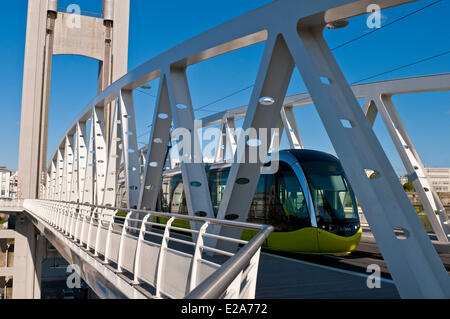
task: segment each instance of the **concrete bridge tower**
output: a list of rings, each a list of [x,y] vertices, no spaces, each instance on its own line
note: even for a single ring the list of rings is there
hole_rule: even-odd
[[[28,9],[24,69],[18,172],[19,182],[19,192],[18,197],[31,199],[40,198],[40,186],[45,183],[46,159],[52,60],[53,55],[79,55],[99,60],[98,91],[101,91],[127,72],[129,17],[129,0],[103,0],[103,13],[102,18],[81,15],[79,6],[73,5],[69,6],[66,12],[58,12],[58,0],[28,0]],[[30,221],[19,215],[15,233],[15,257],[13,298],[40,298],[41,265],[45,254],[46,241],[34,227]],[[110,114],[108,105],[104,105],[105,134],[108,134]]]
[[[98,91],[100,92],[127,72],[129,19],[129,0],[103,0],[103,13],[102,18],[81,15],[80,7],[76,5],[70,5],[65,12],[58,12],[58,0],[28,0],[28,9],[23,84],[22,108],[18,170],[20,198],[40,198],[40,185],[44,184],[46,176],[45,172],[46,162],[49,107],[51,80],[52,59],[53,55],[79,55],[99,60],[98,85]],[[109,106],[105,105],[104,109],[105,125],[105,136],[109,136],[110,118]]]

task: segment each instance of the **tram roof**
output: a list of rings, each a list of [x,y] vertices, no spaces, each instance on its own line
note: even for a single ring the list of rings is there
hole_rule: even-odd
[[[299,161],[299,162],[306,161],[334,161],[332,162],[338,161],[338,158],[331,154],[319,151],[314,150],[302,149],[289,149],[285,151],[287,151],[294,155]]]

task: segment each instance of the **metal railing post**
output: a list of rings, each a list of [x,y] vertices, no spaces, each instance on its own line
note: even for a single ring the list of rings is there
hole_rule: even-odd
[[[108,231],[105,246],[105,256],[104,261],[105,263],[109,263],[110,253],[111,247],[110,249],[111,239],[111,234],[113,231],[113,229],[114,219],[119,210],[117,210],[113,213],[112,218],[111,222],[110,220],[108,227]]]
[[[140,265],[141,251],[142,243],[144,240],[146,228],[146,224],[149,218],[153,217],[152,216],[151,214],[148,214],[143,218],[139,235],[137,243],[135,258],[134,269],[134,284],[139,284],[140,282],[139,277],[141,269],[140,270]]]
[[[244,272],[248,273],[245,275],[243,280],[246,280],[246,284],[244,288],[241,290],[239,298],[242,299],[248,299],[253,297],[251,296],[255,296],[258,270],[258,266],[259,262],[261,249],[259,249],[254,255],[251,260],[249,264],[248,269]]]
[[[192,267],[190,281],[190,291],[194,290],[197,284],[197,276],[199,259],[201,259],[204,242],[203,237],[209,225],[209,222],[205,222],[201,227],[199,231],[196,243],[195,250],[192,261]]]
[[[189,299],[219,299],[241,272],[244,267],[248,264],[255,253],[257,253],[267,237],[273,230],[273,226],[268,226],[255,236],[241,249],[233,257],[228,260],[213,274],[205,280],[193,291],[184,298]]]
[[[98,252],[100,239],[100,234],[104,219],[103,216],[104,218],[103,208],[100,208],[100,217],[98,217],[98,212],[97,215],[97,221],[98,221],[96,237],[94,251],[94,256],[98,256]]]
[[[167,249],[170,236],[170,228],[172,224],[175,219],[175,217],[171,217],[166,224],[166,226],[163,237],[160,249],[157,272],[156,289],[156,298],[160,298],[161,296],[162,275],[163,271],[165,256],[165,250]]]
[[[119,247],[118,261],[117,266],[117,270],[120,274],[123,270],[122,268],[123,262],[124,246],[124,242],[127,231],[127,227],[129,226],[129,220],[130,218],[133,214],[130,212],[128,212],[125,219],[122,230]]]

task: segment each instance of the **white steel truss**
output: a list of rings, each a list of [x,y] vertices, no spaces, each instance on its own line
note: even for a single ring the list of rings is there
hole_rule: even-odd
[[[214,158],[215,162],[223,162],[227,155],[228,151],[232,159],[233,159],[236,152],[237,145],[236,136],[236,128],[234,118],[224,116],[222,120],[220,131],[221,134],[218,140],[215,150],[216,150],[216,154]]]
[[[391,96],[400,94],[450,90],[450,74],[434,75],[392,80],[356,85],[351,88],[357,98],[364,98],[363,111],[372,127],[378,114],[378,107],[384,112],[383,120],[398,151],[408,172],[410,179],[414,181],[415,187],[419,192],[421,201],[424,205],[429,220],[439,240],[443,242],[448,242],[449,223],[446,211],[436,192],[428,181],[420,158],[399,116],[392,103]],[[313,104],[311,97],[308,93],[304,93],[286,97],[281,113],[285,130],[291,148],[304,148],[293,112],[293,108]],[[219,118],[222,121],[235,119],[246,115],[248,106],[241,106],[200,119],[204,127],[216,124]],[[390,111],[383,105],[387,104]],[[282,131],[283,124],[279,130]]]
[[[160,80],[158,98],[153,118],[153,125],[149,140],[146,158],[144,162],[144,174],[142,182],[140,197],[139,208],[154,210],[156,209],[157,198],[161,187],[161,178],[166,159],[167,149],[170,137],[170,129],[172,121],[172,110],[168,90],[166,77],[164,75]]]
[[[293,111],[293,106],[284,106],[280,112],[284,127],[285,128],[289,143],[291,149],[304,149],[304,147],[295,118]]]
[[[183,129],[192,133],[190,142],[194,150],[192,157],[181,162],[184,188],[190,216],[214,217],[205,169],[194,122],[195,118],[185,69],[194,64],[256,43],[267,42],[244,122],[243,128],[286,128],[291,146],[302,149],[302,142],[290,108],[282,109],[283,105],[294,106],[285,102],[285,95],[294,67],[298,68],[321,119],[359,201],[401,296],[408,298],[450,298],[450,284],[448,275],[422,226],[365,115],[323,37],[323,29],[334,22],[366,13],[368,1],[342,0],[307,1],[278,0],[208,31],[148,61],[109,86],[88,105],[75,120],[59,145],[51,163],[56,162],[56,175],[57,199],[61,199],[65,140],[77,124],[92,118],[83,191],[80,201],[97,204],[103,201],[108,173],[120,171],[108,161],[114,161],[115,152],[106,150],[103,107],[118,97],[118,110],[121,134],[114,133],[124,156],[123,162],[126,185],[127,206],[154,209],[161,184],[161,173],[165,164],[171,121],[176,129]],[[237,141],[245,146],[245,153],[236,152],[217,218],[222,219],[231,213],[238,216],[239,221],[245,222],[263,162],[251,163],[239,160],[255,147],[244,141]],[[160,77],[160,87],[141,185],[138,153],[132,103],[132,91],[140,86]],[[394,122],[401,134],[392,135],[401,143],[407,143],[413,155],[402,156],[407,167],[414,159],[422,170],[421,163],[406,133],[397,120],[388,99],[375,105],[381,114],[394,114]],[[411,2],[411,0],[381,0],[377,2],[381,9]],[[420,171],[414,183],[425,191],[426,182]],[[219,230],[221,235],[240,237],[240,231]],[[256,147],[270,148],[276,132],[271,130],[270,143],[265,142]],[[377,172],[375,179],[369,179],[365,173],[369,169]],[[437,197],[431,191],[431,197],[426,194],[421,198],[430,202]],[[398,238],[394,232],[400,228],[406,236]],[[231,249],[237,245],[226,245],[225,249]],[[53,163],[48,170],[53,175]],[[375,117],[373,109],[368,117]],[[256,136],[261,143],[264,137]],[[244,179],[247,183],[235,183]],[[439,213],[440,206],[434,203]]]
[[[118,110],[117,104],[118,103],[114,102],[115,104],[112,109],[113,114],[112,121],[111,135],[109,141],[109,153],[107,167],[107,175],[105,181],[105,191],[104,196],[102,200],[102,205],[114,207],[116,203],[118,191],[118,182],[120,165],[121,163],[122,147],[118,148],[121,144],[121,136],[119,127],[120,125],[120,118]]]
[[[431,185],[425,173],[424,166],[402,123],[398,114],[393,105],[391,97],[386,95],[379,95],[373,98],[367,98],[368,102],[367,112],[369,112],[369,108],[373,105],[372,102],[376,105],[376,109],[380,114],[384,122],[407,171],[409,180],[413,183],[415,191],[417,192],[426,212],[426,215],[439,241],[445,242],[449,242],[449,218],[436,192]]]

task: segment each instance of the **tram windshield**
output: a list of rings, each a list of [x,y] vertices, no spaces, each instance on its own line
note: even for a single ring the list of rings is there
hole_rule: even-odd
[[[302,167],[308,180],[316,211],[318,222],[320,224],[338,223],[358,221],[358,210],[353,192],[345,175],[341,166],[337,162],[325,161],[306,161],[302,163]]]

